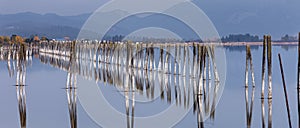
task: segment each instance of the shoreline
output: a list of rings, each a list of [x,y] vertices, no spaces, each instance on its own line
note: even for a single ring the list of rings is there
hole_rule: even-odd
[[[227,43],[222,43],[222,46],[244,46],[248,45],[253,46],[262,46],[263,44],[263,42],[229,42]],[[275,46],[296,46],[300,43],[298,42],[272,42],[272,45]]]

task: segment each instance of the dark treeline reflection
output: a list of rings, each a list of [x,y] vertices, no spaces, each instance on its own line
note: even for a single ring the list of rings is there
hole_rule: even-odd
[[[127,121],[127,127],[134,127],[135,110],[136,104],[135,98],[140,95],[146,97],[152,101],[158,96],[162,100],[170,104],[176,103],[177,107],[188,110],[188,108],[192,107],[198,127],[205,127],[205,119],[214,120],[218,94],[220,94],[220,82],[215,59],[215,46],[196,43],[168,44],[138,43],[116,43],[106,42],[96,43],[85,41],[87,42],[68,42],[64,44],[60,44],[56,42],[50,42],[42,44],[36,50],[26,46],[2,47],[0,54],[1,61],[7,61],[7,65],[9,76],[12,77],[16,74],[16,81],[17,96],[19,105],[20,121],[21,127],[26,127],[26,100],[25,85],[26,67],[32,64],[32,56],[39,58],[40,62],[62,70],[66,72],[66,83],[61,83],[66,85],[67,100],[69,113],[70,127],[77,128],[77,76],[82,76],[86,79],[96,81],[100,86],[105,85],[113,86],[121,90],[125,97],[125,106]]]
[[[241,52],[246,51],[246,46],[224,46],[225,49],[229,51],[236,51]],[[252,50],[258,50],[260,46],[256,45],[252,45],[254,46],[250,46]]]

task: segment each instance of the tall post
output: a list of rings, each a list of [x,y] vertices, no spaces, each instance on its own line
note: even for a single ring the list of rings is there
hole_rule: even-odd
[[[148,48],[148,43],[146,43],[145,46],[145,53],[144,66],[144,70],[148,70],[148,56],[149,58],[148,53],[149,49]]]
[[[268,40],[267,49],[268,55],[267,53],[268,63],[268,98],[272,98],[272,49],[271,36],[267,36],[267,42]]]
[[[265,60],[266,53],[266,49],[267,37],[268,36],[264,35],[263,44],[263,53],[262,57],[263,55],[262,60],[262,78],[260,79],[262,79],[261,96],[262,100],[264,98],[264,94],[265,82],[265,68],[266,66],[265,65],[266,61],[265,63],[266,59]]]
[[[300,127],[300,33],[299,31],[298,38],[299,38],[298,41],[298,66],[297,81],[297,94],[298,108],[298,127]]]
[[[163,58],[164,53],[163,55],[164,52],[163,47],[164,46],[160,45],[160,53],[159,60],[160,58],[158,65],[158,71],[161,71],[162,73],[163,69],[163,60],[164,56]]]
[[[246,65],[245,78],[246,76],[245,81],[246,79],[245,84],[245,94],[246,106],[246,110],[247,126],[248,128],[251,127],[252,116],[254,100],[255,87],[254,74],[252,59],[251,50],[249,45],[247,45],[246,48]],[[249,98],[249,88],[248,83],[249,85],[248,74],[248,65],[250,64],[251,75],[252,79],[252,89],[251,98],[250,107],[249,104],[248,100]]]
[[[271,36],[267,36],[268,44],[267,43],[267,48],[268,56],[267,54],[268,62],[268,97],[269,101],[268,102],[269,106],[268,113],[268,128],[271,128],[272,126],[272,49]]]
[[[263,53],[262,57],[263,55],[262,60],[262,76],[261,80],[262,78],[261,89],[262,87],[261,92],[261,108],[262,124],[262,128],[265,128],[265,112],[264,99],[265,94],[264,96],[265,89],[264,91],[265,87],[265,72],[266,68],[265,70],[266,64],[265,66],[266,60],[266,51],[267,37],[268,36],[264,35],[263,44]]]
[[[197,47],[195,43],[193,43],[193,68],[192,66],[193,71],[191,72],[193,72],[192,76],[195,77],[196,77],[196,67],[197,63],[196,59],[197,55],[197,48],[196,50]]]
[[[285,96],[286,106],[288,117],[289,127],[292,128],[291,120],[290,113],[289,105],[287,93],[285,81],[283,68],[282,63],[281,57],[279,53],[278,55],[279,59],[280,67],[282,78],[283,85],[284,91]]]
[[[154,71],[156,67],[155,59],[155,55],[154,52],[155,54],[154,45],[152,42],[151,51],[151,57],[152,65],[151,65],[153,69]]]
[[[187,52],[186,48],[186,44],[184,44],[183,49],[184,54],[183,59],[183,68],[182,75],[185,76],[186,74],[186,52]]]
[[[178,63],[177,62],[177,47],[178,49],[177,44],[174,44],[174,52],[175,50],[174,55],[175,53],[174,62],[174,75],[178,74],[177,73],[177,69],[178,71],[177,67]],[[176,80],[176,79],[175,78],[175,80]]]

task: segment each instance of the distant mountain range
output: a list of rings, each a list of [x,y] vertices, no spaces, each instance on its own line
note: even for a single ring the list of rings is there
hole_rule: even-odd
[[[81,27],[89,16],[91,14],[83,14],[75,16],[61,16],[54,14],[47,14],[43,15],[29,12],[24,12],[26,13],[8,14],[4,15],[0,15],[0,35],[10,35],[15,34],[20,35],[25,37],[29,37],[31,35],[48,36],[46,37],[53,38],[61,38],[65,36],[69,36],[74,39],[75,38],[76,38]]]
[[[49,38],[63,38],[64,36],[68,36],[72,39],[76,39],[77,36],[81,28],[85,22],[91,14],[84,14],[73,16],[62,16],[55,14],[38,14],[30,12],[23,13],[11,14],[0,15],[0,35],[5,35],[9,36],[14,34],[19,35],[24,37],[28,37],[32,35],[45,36]],[[157,14],[147,16],[131,16],[115,25],[106,33],[106,37],[109,37],[117,35],[127,35],[141,28],[146,27],[162,27],[172,29],[171,31],[177,31],[179,35],[183,38],[187,38],[191,39],[198,38],[194,33],[189,33],[190,29],[186,27],[181,23],[173,19],[172,18],[169,22],[167,17]],[[114,16],[118,16],[127,12],[117,10],[115,11],[102,13],[101,15],[105,17]],[[99,33],[86,30],[86,32],[91,35],[96,36],[103,33]],[[104,25],[111,24],[110,21],[105,22],[100,20],[99,25]]]
[[[230,34],[242,34],[249,33],[252,35],[258,35],[261,39],[264,34],[271,34],[276,39],[281,39],[279,38],[286,34],[293,35],[300,31],[300,16],[297,11],[298,9],[287,10],[283,11],[279,9],[269,8],[267,9],[263,8],[236,10],[233,8],[228,8],[220,7],[217,11],[212,8],[201,7],[215,25],[218,31],[221,36],[226,36]],[[15,34],[27,37],[33,35],[46,36],[50,38],[63,38],[64,36],[68,36],[72,39],[76,38],[82,26],[91,14],[91,13],[84,14],[73,16],[62,16],[55,14],[39,14],[28,12],[23,13],[11,14],[0,14],[0,35],[9,35]],[[151,16],[147,17],[136,16],[132,16],[113,27],[109,33],[112,34],[128,34],[139,27],[160,26],[162,25],[175,28],[170,31],[179,31],[182,37],[188,39],[196,38],[193,33],[187,33],[190,29],[185,29],[183,24],[182,26],[180,22],[170,22],[161,18],[160,16]],[[118,10],[111,12],[106,12],[105,16],[111,16],[118,15],[122,13],[127,13],[120,10]],[[130,21],[140,21],[137,23],[133,23]],[[110,24],[102,22],[99,24]],[[148,26],[144,24],[152,24]]]

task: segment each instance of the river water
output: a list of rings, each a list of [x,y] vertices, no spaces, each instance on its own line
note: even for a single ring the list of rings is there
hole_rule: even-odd
[[[297,46],[273,46],[272,57],[272,76],[273,96],[271,100],[267,98],[267,83],[265,87],[266,91],[263,106],[261,96],[262,58],[263,48],[259,46],[250,46],[253,66],[254,81],[256,85],[253,89],[250,67],[249,71],[249,87],[245,89],[246,51],[246,46],[230,46],[223,48],[226,59],[225,65],[226,75],[219,74],[223,78],[218,79],[211,66],[211,72],[207,72],[200,77],[199,73],[200,69],[193,62],[199,58],[191,58],[184,60],[182,48],[182,56],[171,54],[167,57],[167,51],[163,55],[163,63],[169,57],[168,64],[160,63],[160,49],[153,49],[153,56],[154,64],[149,62],[148,69],[138,68],[131,65],[139,65],[139,61],[126,62],[124,58],[120,59],[121,65],[110,63],[99,63],[94,66],[94,62],[82,61],[70,63],[70,56],[53,55],[39,52],[32,53],[28,56],[21,56],[19,50],[9,50],[1,49],[0,74],[1,83],[0,96],[0,127],[26,127],[30,128],[77,127],[87,127],[92,128],[113,126],[118,127],[163,127],[167,125],[171,127],[181,127],[238,128],[250,126],[255,128],[262,127],[263,121],[267,127],[269,118],[273,127],[278,128],[288,127],[288,120],[277,53],[281,53],[291,113],[291,120],[293,127],[297,127],[297,74]],[[85,102],[95,102],[100,101],[93,93],[86,101],[83,87],[97,85],[106,101],[122,118],[112,116],[104,106],[94,106],[96,110],[90,111]],[[150,119],[153,115],[160,114],[171,108],[170,106],[174,107],[173,115],[185,115],[170,125],[167,124],[169,119],[176,119],[172,115],[168,115],[154,123]],[[152,53],[151,50],[140,50],[142,55],[135,53],[137,60],[144,58],[147,52]],[[225,86],[219,85],[218,96],[214,93],[219,81]],[[179,69],[180,65],[187,65],[194,68],[183,69]],[[94,58],[86,53],[81,58]],[[212,65],[213,61],[206,61],[202,64]],[[262,107],[265,111],[264,121],[262,119]],[[270,117],[268,112],[270,106],[270,102],[272,111]],[[95,85],[81,84],[85,82],[90,82]],[[181,58],[180,62],[175,62],[176,58]],[[97,54],[103,54],[108,52],[102,51]],[[250,106],[252,101],[253,107],[251,112]],[[96,59],[103,61],[102,57]],[[208,71],[208,67],[202,70]],[[186,76],[184,72],[190,72]],[[124,53],[114,53],[120,55]],[[118,62],[116,58],[113,62]],[[202,89],[199,88],[201,82]]]

